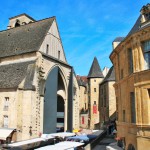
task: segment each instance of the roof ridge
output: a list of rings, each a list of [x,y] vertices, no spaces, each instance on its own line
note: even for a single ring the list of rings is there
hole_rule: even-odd
[[[9,31],[14,29],[19,28],[30,25],[36,23],[46,20],[51,19],[55,19],[57,17],[55,16],[51,16],[53,17],[46,18],[36,21],[29,23],[25,25],[23,25],[16,27],[8,29],[2,30],[0,30],[0,34],[2,32]]]
[[[23,15],[24,15],[34,21],[36,21],[36,20],[27,14],[25,13],[23,13],[18,15],[8,18],[10,19],[8,20],[19,17]]]
[[[100,84],[102,84],[108,81],[115,81],[115,75],[114,70],[114,66],[112,66],[109,70],[105,78],[104,79]]]

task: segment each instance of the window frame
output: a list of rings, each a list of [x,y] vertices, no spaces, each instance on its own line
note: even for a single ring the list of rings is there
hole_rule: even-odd
[[[142,42],[142,48],[144,59],[144,69],[146,70],[150,69],[150,39],[148,40],[146,40]],[[149,42],[149,47],[148,44],[146,45],[147,42]],[[149,48],[147,51],[148,46]],[[148,56],[145,55],[148,54]],[[146,46],[147,46],[147,47],[146,48]],[[149,58],[146,58],[147,57]]]

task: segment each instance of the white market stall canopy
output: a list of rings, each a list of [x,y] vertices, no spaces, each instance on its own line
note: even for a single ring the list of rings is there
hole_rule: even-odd
[[[60,137],[65,138],[66,137],[75,136],[75,133],[67,132],[59,132],[59,133],[45,134],[44,134],[40,137],[46,137],[44,136],[50,137],[48,136],[56,137]]]
[[[65,142],[61,142],[54,145],[51,145],[39,148],[35,149],[36,150],[74,150],[74,148],[84,145],[84,143],[77,142],[67,141],[63,141]]]
[[[12,132],[16,130],[15,129],[7,128],[0,128],[0,140],[6,140],[7,136],[8,138]]]

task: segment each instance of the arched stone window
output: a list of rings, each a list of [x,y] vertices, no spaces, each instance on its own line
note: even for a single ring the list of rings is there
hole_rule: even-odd
[[[15,27],[19,27],[20,26],[20,22],[17,18],[15,25]]]

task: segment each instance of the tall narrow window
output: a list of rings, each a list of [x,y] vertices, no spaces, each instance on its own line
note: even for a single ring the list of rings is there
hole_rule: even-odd
[[[4,115],[3,123],[5,128],[8,128],[8,116],[6,115]]]
[[[145,62],[145,69],[150,69],[150,40],[143,43],[143,49]]]
[[[125,110],[123,110],[123,122],[125,122]]]
[[[130,92],[130,102],[131,116],[131,123],[136,123],[136,115],[135,102],[135,97],[134,92]]]
[[[121,69],[120,79],[124,78],[123,77],[123,69]]]
[[[49,54],[49,45],[47,43],[46,48],[46,54]]]
[[[128,49],[128,70],[129,74],[133,73],[133,60],[132,49]]]
[[[96,88],[94,88],[94,92],[96,92]]]
[[[85,111],[86,109],[86,102],[85,104]]]
[[[4,109],[5,111],[8,110],[9,104],[9,97],[5,97],[4,104]]]
[[[58,51],[58,59],[60,59],[60,51]]]

